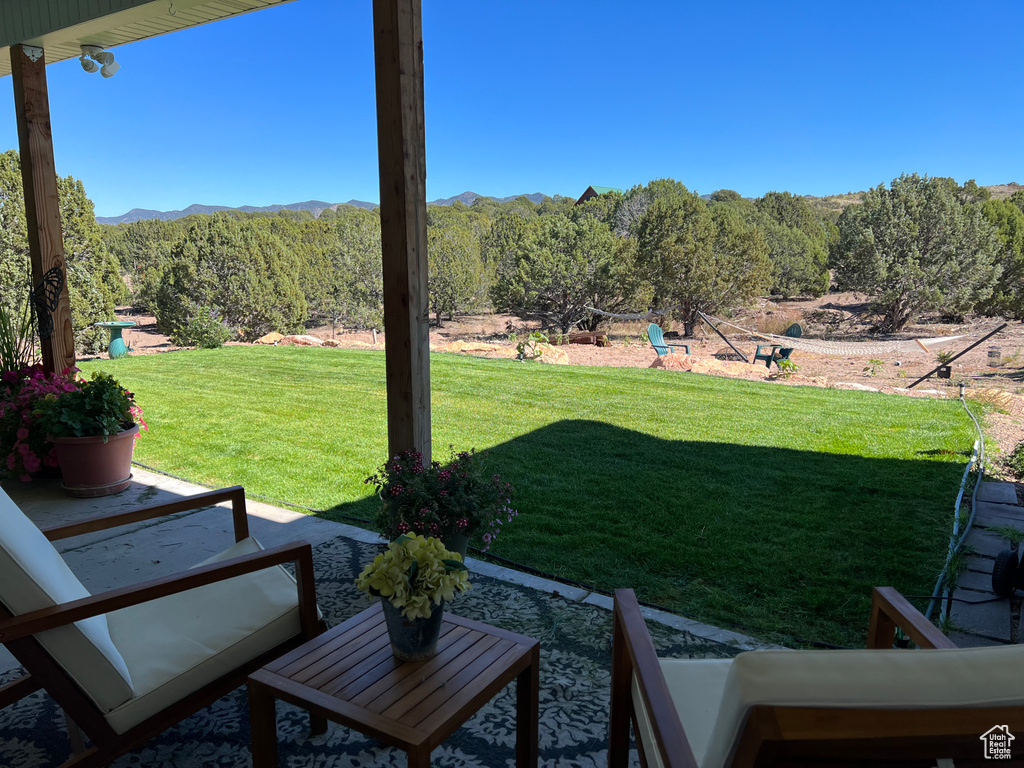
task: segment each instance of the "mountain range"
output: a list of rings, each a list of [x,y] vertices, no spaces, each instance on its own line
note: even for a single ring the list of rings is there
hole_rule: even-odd
[[[353,199],[345,203],[330,203],[316,200],[282,205],[229,207],[225,206],[194,204],[182,210],[163,211],[135,208],[120,216],[110,217],[96,217],[97,223],[114,225],[152,219],[165,221],[172,220],[195,214],[208,214],[219,211],[237,210],[243,212],[253,212],[274,213],[281,210],[310,210],[315,218],[325,209],[335,210],[342,205],[349,205],[370,210],[378,207],[378,203],[362,201]],[[427,205],[451,205],[458,201],[468,206],[483,195],[468,191],[456,196],[430,201]],[[500,203],[508,202],[519,197],[525,197],[537,205],[549,196],[542,193],[534,193],[493,199]]]
[[[227,207],[223,206],[194,204],[183,210],[161,211],[136,208],[118,217],[95,217],[98,224],[110,224],[131,223],[146,219],[171,220],[194,214],[209,214],[217,211],[236,210],[244,212],[264,212],[271,213],[283,210],[310,210],[315,218],[325,209],[335,210],[342,205],[349,205],[370,210],[377,208],[379,204],[352,199],[345,203],[329,203],[321,201],[309,201],[284,205]],[[863,192],[851,192],[844,195],[835,195],[823,197],[806,196],[808,200],[822,208],[834,208],[840,211],[851,203],[860,202]],[[476,199],[484,196],[474,192],[468,191],[459,195],[429,201],[428,205],[446,206],[459,202],[470,207]],[[1002,185],[991,185],[986,187],[994,199],[1002,199],[1024,188],[1023,184],[1011,183]],[[490,199],[503,204],[519,197],[525,197],[535,204],[539,204],[550,197],[542,193],[534,193]],[[709,199],[712,195],[706,194],[702,198]]]
[[[230,207],[225,206],[194,204],[183,210],[163,211],[135,208],[120,216],[110,217],[96,217],[97,223],[114,225],[152,219],[165,221],[172,220],[195,214],[208,214],[219,211],[235,210],[245,212],[263,212],[272,213],[282,210],[310,210],[316,218],[324,209],[336,209],[341,205],[350,205],[371,210],[377,207],[377,203],[354,200],[344,203],[331,203],[320,201],[308,201],[283,205]]]

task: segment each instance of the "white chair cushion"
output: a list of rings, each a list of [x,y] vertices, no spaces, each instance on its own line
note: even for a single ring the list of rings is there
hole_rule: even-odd
[[[108,614],[110,634],[126,663],[135,686],[136,696],[105,716],[116,732],[121,733],[261,654],[297,635],[300,630],[296,581],[284,568],[278,566],[138,605]],[[213,562],[263,550],[257,540],[250,538],[203,562]]]
[[[762,704],[787,706],[884,708],[893,709],[1001,706],[1024,706],[1024,644],[1003,647],[921,650],[783,651],[757,651],[740,654],[732,663],[707,751],[701,763],[702,768],[717,768],[724,765],[744,725],[751,706]]]
[[[688,741],[698,764],[703,760],[719,709],[732,659],[703,659],[695,660],[659,659],[660,665]],[[656,746],[649,714],[641,696],[637,680],[634,675],[632,686],[632,696],[638,724],[637,737],[641,740],[649,768],[663,768]]]
[[[49,541],[4,492],[0,489],[0,600],[15,616],[91,596]],[[102,711],[110,711],[132,697],[134,693],[128,667],[112,641],[105,616],[96,616],[38,634],[36,638],[57,662]]]

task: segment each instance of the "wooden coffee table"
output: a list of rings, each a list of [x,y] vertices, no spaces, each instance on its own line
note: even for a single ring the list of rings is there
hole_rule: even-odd
[[[539,684],[539,641],[446,613],[435,658],[405,663],[392,655],[382,611],[379,603],[253,673],[248,680],[250,702],[253,768],[277,768],[276,698],[308,710],[314,719],[327,718],[407,752],[409,768],[428,768],[431,752],[510,682],[517,679],[517,715],[516,768],[536,768],[538,756]]]

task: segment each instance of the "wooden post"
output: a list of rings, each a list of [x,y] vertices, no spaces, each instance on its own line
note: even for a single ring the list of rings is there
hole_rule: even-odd
[[[417,0],[374,0],[373,6],[383,267],[384,313],[389,451],[392,456],[409,449],[421,451],[425,462],[431,459],[431,441],[426,224],[424,97],[421,2]]]
[[[53,151],[44,53],[41,48],[18,44],[10,47],[16,113],[33,286],[35,293],[44,369],[48,372],[61,371],[76,364],[67,281],[67,275],[58,202],[57,181]],[[48,326],[48,318],[52,318],[52,331]]]

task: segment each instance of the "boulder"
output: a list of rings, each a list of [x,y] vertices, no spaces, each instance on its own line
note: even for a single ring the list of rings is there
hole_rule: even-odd
[[[690,371],[704,374],[756,380],[763,380],[769,377],[769,371],[762,366],[756,366],[740,362],[727,361],[714,358],[698,357],[694,355],[674,354],[658,356],[649,367],[670,370]]]
[[[878,392],[879,388],[852,382],[837,382],[834,386],[836,389],[857,391],[874,392]]]
[[[498,345],[480,342],[469,342],[457,340],[438,347],[439,351],[459,353],[464,352],[492,352],[499,351],[503,348]]]
[[[694,356],[682,354],[669,354],[656,357],[649,367],[652,368],[661,368],[667,370],[672,370],[689,371],[693,370]]]
[[[279,340],[279,345],[303,346],[318,347],[323,346],[323,341],[315,336],[307,335],[288,335]]]
[[[569,356],[565,351],[548,344],[540,344],[536,347],[540,355],[535,359],[542,363],[564,365],[569,365]]]
[[[274,345],[281,341],[284,337],[283,335],[277,332],[271,332],[252,342],[255,344],[266,345]]]

